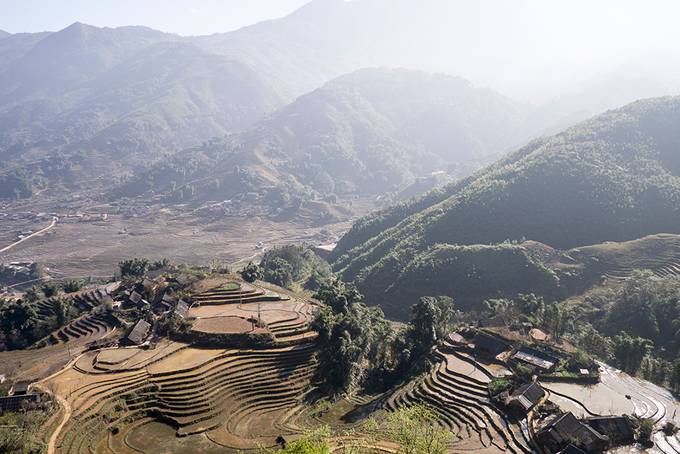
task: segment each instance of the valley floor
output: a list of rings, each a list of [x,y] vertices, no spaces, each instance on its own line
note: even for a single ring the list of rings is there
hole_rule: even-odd
[[[99,215],[62,216],[52,229],[19,244],[0,254],[0,263],[19,262],[36,262],[46,265],[54,277],[110,277],[121,260],[132,257],[163,258],[190,264],[231,263],[252,258],[272,247],[298,243],[325,244],[334,242],[351,227],[351,219],[323,225],[302,218],[277,222],[263,216],[238,216],[200,217],[187,208],[182,209],[154,207],[139,215],[109,213],[110,207],[88,208]],[[50,223],[34,216],[41,211],[61,214],[57,208],[39,205],[17,205],[8,210],[0,223],[0,249],[17,241],[18,232],[38,231]],[[70,208],[62,212],[77,213]],[[106,214],[106,220],[101,219],[101,214]]]

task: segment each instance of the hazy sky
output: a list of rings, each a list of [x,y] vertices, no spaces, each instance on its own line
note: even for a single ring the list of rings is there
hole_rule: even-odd
[[[20,32],[53,31],[59,30],[77,21],[98,26],[144,25],[159,30],[187,35],[209,34],[229,31],[264,20],[282,17],[308,2],[308,0],[0,0],[0,29],[13,33]]]
[[[312,16],[323,26],[310,39],[332,39],[349,49],[349,41],[362,40],[351,49],[368,56],[360,61],[363,66],[401,66],[462,76],[479,85],[491,87],[518,99],[534,100],[551,97],[584,82],[599,78],[606,79],[615,71],[619,77],[642,78],[652,77],[680,88],[680,53],[676,50],[680,39],[680,0],[347,0],[340,9],[319,3]],[[10,32],[59,30],[76,21],[98,26],[143,25],[159,30],[187,35],[202,35],[229,31],[264,20],[285,16],[311,0],[0,0],[0,28]]]

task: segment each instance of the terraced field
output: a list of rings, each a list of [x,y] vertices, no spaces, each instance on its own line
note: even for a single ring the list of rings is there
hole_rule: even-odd
[[[135,348],[104,349],[83,354],[67,368],[44,383],[66,402],[71,412],[55,439],[55,452],[74,453],[96,452],[101,453],[156,452],[156,446],[144,442],[170,430],[178,437],[194,439],[201,452],[255,448],[259,445],[273,446],[278,435],[292,437],[301,431],[291,420],[302,406],[304,397],[311,388],[311,379],[316,363],[314,337],[309,328],[313,307],[308,303],[248,286],[238,290],[216,290],[197,295],[189,317],[202,317],[198,321],[259,314],[276,338],[276,344],[265,347],[241,348],[203,348],[183,342],[162,340],[149,349]],[[172,451],[186,443],[177,442]]]
[[[618,243],[614,242],[582,247],[568,251],[569,256],[585,263],[605,276],[610,280],[618,281],[627,279],[635,269],[649,269],[660,277],[680,275],[680,236],[671,234],[658,234],[631,241]]]
[[[307,302],[288,297],[259,287],[244,284],[236,290],[231,288],[211,290],[199,294],[193,297],[193,304],[189,312],[189,317],[197,319],[197,326],[204,325],[201,329],[213,332],[260,332],[251,322],[259,319],[262,323],[264,331],[272,334],[277,342],[281,344],[312,340],[317,335],[308,328],[314,316],[315,307]]]
[[[439,415],[441,426],[451,430],[456,434],[456,439],[451,448],[456,452],[472,452],[487,453],[506,452],[519,454],[533,452],[526,429],[526,421],[511,422],[490,401],[487,389],[487,385],[492,378],[503,372],[496,367],[490,368],[469,355],[446,347],[437,351],[436,356],[440,361],[431,373],[400,388],[384,400],[382,407],[390,412],[401,406],[417,403],[425,404]]]
[[[84,314],[44,338],[29,349],[0,352],[0,364],[2,364],[2,371],[8,378],[33,381],[41,379],[57,371],[65,365],[75,356],[84,350],[88,343],[99,339],[113,337],[116,332],[117,321],[98,309],[108,292],[115,289],[116,285],[112,286],[89,289],[65,296],[71,300],[76,310]],[[53,301],[47,300],[40,300],[36,303],[36,309],[41,316],[46,319],[54,316],[54,308]]]

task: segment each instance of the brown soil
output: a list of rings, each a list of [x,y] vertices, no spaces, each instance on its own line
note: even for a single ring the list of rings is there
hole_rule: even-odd
[[[268,329],[253,326],[253,324],[247,320],[243,318],[235,316],[226,316],[222,317],[206,318],[199,319],[194,323],[192,328],[194,331],[203,332],[214,334],[232,334],[245,333],[260,334],[267,333]]]

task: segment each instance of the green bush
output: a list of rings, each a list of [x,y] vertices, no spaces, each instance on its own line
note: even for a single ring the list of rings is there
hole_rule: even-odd
[[[314,290],[319,289],[320,283],[330,278],[331,274],[330,265],[314,253],[308,245],[289,245],[269,250],[265,253],[260,264],[266,281],[285,287],[289,287],[294,283],[300,283],[305,289]]]
[[[141,277],[145,275],[149,268],[149,260],[142,258],[133,258],[124,260],[119,263],[119,267],[120,273],[122,277]]]
[[[240,272],[241,277],[247,282],[251,283],[262,278],[262,271],[260,267],[256,264],[249,262],[247,266],[242,270]]]
[[[59,285],[53,282],[49,282],[42,285],[41,289],[45,297],[50,298],[55,296],[59,293],[60,289]]]
[[[62,289],[63,289],[65,293],[73,293],[79,291],[83,288],[83,282],[79,280],[67,280],[62,283]]]

